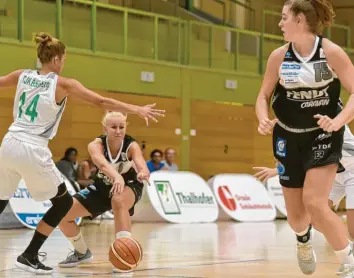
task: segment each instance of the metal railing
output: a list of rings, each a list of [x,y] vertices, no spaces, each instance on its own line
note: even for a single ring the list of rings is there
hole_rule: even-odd
[[[271,51],[276,47],[284,43],[282,36],[274,35],[265,33],[265,19],[267,15],[280,17],[280,13],[264,10],[263,15],[262,32],[258,32],[211,24],[195,21],[187,21],[174,17],[156,14],[98,2],[94,0],[66,0],[63,7],[62,0],[56,0],[55,13],[55,34],[59,39],[63,38],[63,16],[67,13],[66,6],[75,5],[76,9],[86,9],[87,19],[87,27],[77,36],[89,36],[89,38],[79,38],[83,40],[89,40],[88,49],[94,53],[103,51],[129,57],[137,57],[159,61],[191,66],[209,68],[218,70],[237,71],[243,73],[260,75],[264,74],[264,65]],[[120,24],[114,26],[114,33],[108,35],[115,39],[120,48],[109,48],[109,50],[102,50],[97,45],[101,41],[97,38],[101,36],[104,31],[99,31],[100,26],[97,21],[99,11],[115,13],[121,18]],[[17,0],[17,40],[21,42],[25,41],[25,18],[26,8],[24,0]],[[346,45],[343,47],[354,60],[354,50],[350,48],[350,30],[349,26],[335,25],[332,27],[345,31],[347,35]],[[150,24],[151,33],[148,34],[150,41],[144,41],[140,38],[141,34],[147,33],[148,27],[140,23],[143,19]],[[331,36],[333,30],[329,29],[326,35]],[[2,27],[7,22],[0,22]],[[144,49],[144,55],[139,54]],[[68,47],[72,46],[69,40]],[[140,44],[137,49],[136,44]],[[90,32],[86,33],[88,28]]]

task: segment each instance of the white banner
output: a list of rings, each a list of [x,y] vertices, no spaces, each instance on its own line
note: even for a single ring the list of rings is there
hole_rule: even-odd
[[[151,186],[147,186],[147,190],[150,201],[152,205],[159,215],[168,222],[177,223],[198,223],[214,222],[218,216],[218,206],[214,196],[210,188],[201,177],[194,173],[188,172],[156,171],[151,174],[150,179]]]
[[[23,179],[19,183],[18,187],[13,196],[9,201],[9,203],[17,219],[25,226],[31,229],[36,229],[37,225],[40,221],[44,215],[49,209],[52,205],[50,200],[39,202],[32,199],[30,193],[27,188]],[[70,194],[73,195],[76,193],[71,183],[65,178],[65,183]],[[75,220],[79,224],[81,223],[82,217]]]
[[[217,220],[223,221],[227,221],[232,220],[231,216],[224,211],[225,210],[221,208],[219,203],[218,202],[219,208],[219,212]],[[214,191],[213,187],[213,183],[215,176],[211,178],[207,181],[207,182],[210,187],[212,191]]]
[[[212,181],[214,193],[218,202],[223,210],[233,219],[239,221],[248,221],[252,222],[255,221],[271,221],[275,219],[276,215],[276,209],[265,187],[256,179],[253,176],[245,174],[222,174],[220,175],[216,175]]]
[[[142,197],[136,205],[135,204],[134,214],[131,218],[132,223],[133,222],[166,222],[166,220],[158,214],[151,203],[150,198],[149,200],[148,189],[149,185],[146,183],[144,183],[144,187],[142,195]]]
[[[280,214],[280,215],[277,216],[283,217],[287,217],[287,213],[281,184],[279,182],[279,176],[275,176],[267,180],[266,185],[267,191],[268,189],[269,194],[273,201],[276,207]]]

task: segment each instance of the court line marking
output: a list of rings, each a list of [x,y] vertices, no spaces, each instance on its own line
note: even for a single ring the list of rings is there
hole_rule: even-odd
[[[108,275],[112,275],[114,276],[116,274],[123,278],[126,274],[127,276],[125,277],[129,277],[134,273],[148,271],[164,270],[169,269],[179,269],[184,268],[199,267],[215,265],[235,264],[244,263],[251,263],[263,261],[267,261],[264,259],[254,259],[250,260],[246,260],[226,261],[220,261],[205,263],[194,264],[188,265],[175,265],[164,267],[151,268],[141,269],[137,269],[129,273],[115,273],[111,272],[91,273],[59,273],[66,276],[67,277],[76,277],[89,276]],[[134,277],[155,277],[178,278],[203,278],[203,276],[201,277],[174,275],[173,276],[161,275],[151,274],[147,274],[149,275],[139,276],[134,275]],[[91,264],[86,264],[87,267]]]

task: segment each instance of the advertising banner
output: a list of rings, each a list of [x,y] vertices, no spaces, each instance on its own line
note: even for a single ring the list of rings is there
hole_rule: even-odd
[[[18,187],[13,196],[9,201],[10,206],[16,217],[23,225],[31,229],[36,229],[37,225],[44,215],[52,205],[50,200],[39,202],[32,199],[29,191],[23,179],[19,183]],[[76,192],[71,184],[65,177],[65,183],[68,189],[68,192],[73,196]],[[82,217],[75,220],[79,224],[81,223]]]
[[[177,223],[198,223],[214,222],[218,216],[218,206],[215,198],[209,186],[201,177],[194,173],[188,172],[180,172],[158,171],[152,173],[150,177],[151,186],[147,186],[147,190],[150,201],[152,205],[159,215],[168,222]]]
[[[276,210],[272,200],[264,186],[257,179],[250,175],[244,174],[221,174],[215,176],[212,182],[213,189],[217,200],[221,207],[232,219],[243,222],[270,221],[274,220],[276,216]]]

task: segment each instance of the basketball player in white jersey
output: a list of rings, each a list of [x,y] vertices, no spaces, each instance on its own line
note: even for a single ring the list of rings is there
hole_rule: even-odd
[[[303,273],[309,275],[316,271],[316,257],[312,244],[313,231],[311,223],[324,235],[334,251],[341,265],[338,274],[344,277],[354,274],[354,260],[352,247],[347,237],[347,231],[343,221],[328,207],[328,199],[336,174],[340,167],[344,128],[354,117],[354,68],[348,56],[342,48],[320,35],[324,28],[332,25],[335,14],[330,0],[286,0],[282,12],[282,18],[279,24],[287,44],[273,51],[269,57],[263,82],[256,103],[256,112],[259,123],[258,131],[262,135],[273,134],[273,154],[282,166],[283,172],[278,176],[282,187],[288,216],[287,221],[295,233],[298,265]],[[341,91],[341,82],[350,95],[348,102],[342,111],[338,113],[337,104]],[[269,107],[271,103],[276,117],[273,121],[269,119]]]
[[[342,152],[342,156],[341,162],[345,169],[345,172],[337,173],[330,193],[328,202],[330,207],[338,207],[342,199],[346,196],[347,223],[348,227],[348,231],[350,236],[353,241],[354,239],[354,136],[348,126],[345,126],[344,138],[344,142]],[[253,169],[257,171],[254,176],[259,180],[264,183],[270,178],[279,175],[283,171],[282,166],[278,164],[276,168],[258,167],[253,167]]]
[[[17,86],[13,111],[14,120],[2,142],[0,152],[0,175],[1,179],[0,192],[0,212],[2,212],[13,195],[21,178],[23,178],[33,199],[37,201],[51,200],[52,206],[43,217],[38,226],[30,243],[24,252],[17,259],[16,266],[23,270],[38,274],[48,274],[53,272],[52,268],[43,265],[38,259],[39,250],[49,235],[70,209],[73,203],[73,199],[67,190],[62,176],[52,160],[52,155],[48,147],[48,141],[55,136],[63,113],[68,95],[100,107],[106,110],[118,111],[137,114],[148,122],[148,118],[156,121],[155,116],[164,116],[164,111],[153,109],[154,105],[139,107],[103,97],[89,90],[77,81],[59,76],[63,68],[66,54],[65,45],[60,41],[44,33],[39,33],[34,38],[37,44],[37,55],[42,65],[42,70],[18,70],[0,78],[0,88]]]
[[[63,261],[59,263],[59,267],[73,267],[79,264],[90,262],[93,258],[91,252],[87,247],[79,228],[75,221],[76,218],[86,216],[93,218],[113,209],[116,238],[125,237],[131,237],[131,221],[130,217],[134,214],[134,206],[141,198],[143,190],[143,180],[148,181],[150,174],[138,143],[130,136],[126,134],[127,123],[126,118],[122,113],[116,112],[110,112],[105,115],[102,122],[104,127],[105,135],[95,138],[88,146],[89,152],[92,159],[95,164],[99,169],[93,183],[84,189],[74,195],[74,204],[70,210],[58,226],[68,238],[74,247],[74,251]]]

